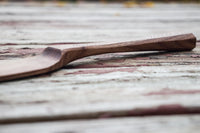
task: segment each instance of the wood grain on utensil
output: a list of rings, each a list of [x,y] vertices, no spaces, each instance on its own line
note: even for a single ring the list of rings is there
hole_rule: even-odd
[[[45,49],[42,53],[34,57],[31,57],[19,60],[8,62],[2,62],[0,63],[1,67],[0,74],[0,81],[5,81],[37,75],[49,72],[56,70],[73,61],[84,57],[95,55],[108,53],[125,52],[148,51],[181,51],[192,50],[196,45],[196,37],[192,34],[184,34],[182,35],[181,35],[151,39],[139,41],[135,41],[116,43],[112,44],[89,46],[73,48],[62,50],[49,47]]]

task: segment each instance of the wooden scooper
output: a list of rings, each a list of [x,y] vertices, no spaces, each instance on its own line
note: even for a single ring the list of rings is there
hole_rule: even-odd
[[[182,34],[184,35],[180,35],[158,38],[139,41],[134,41],[118,43],[104,45],[92,46],[84,46],[75,48],[71,48],[63,50],[58,49],[49,47],[45,48],[42,53],[33,57],[29,57],[22,59],[16,60],[10,61],[12,62],[0,64],[0,81],[5,81],[17,79],[47,73],[61,68],[65,65],[75,60],[85,57],[93,55],[95,55],[107,53],[126,52],[143,51],[183,51],[192,50],[196,45],[196,37],[192,34]]]

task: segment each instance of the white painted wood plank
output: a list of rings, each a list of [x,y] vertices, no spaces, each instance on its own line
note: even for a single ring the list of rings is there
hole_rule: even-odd
[[[93,41],[125,41],[139,39],[143,39],[144,37],[155,36],[162,34],[173,34],[191,32],[195,33],[198,38],[200,32],[198,28],[197,28],[200,22],[199,12],[200,13],[199,6],[194,4],[185,5],[183,4],[159,4],[152,8],[126,8],[121,4],[81,4],[76,5],[70,4],[65,7],[61,8],[55,6],[26,6],[13,4],[5,6],[1,6],[0,24],[0,29],[4,31],[0,33],[1,39],[1,44],[6,43],[19,43],[23,44],[34,43],[38,44],[43,43],[62,42]]]
[[[127,113],[135,109],[141,108],[145,110],[151,108],[158,108],[163,105],[177,105],[186,108],[199,110],[199,97],[200,93],[199,88],[200,83],[199,80],[200,74],[195,72],[200,71],[198,66],[187,66],[189,67],[181,66],[176,66],[160,67],[140,67],[135,70],[135,68],[107,68],[106,70],[104,67],[101,75],[101,70],[95,69],[94,72],[100,71],[99,75],[95,73],[81,74],[81,71],[87,71],[83,69],[79,70],[64,70],[53,73],[50,77],[49,75],[42,77],[13,82],[3,83],[0,86],[1,90],[0,95],[1,102],[0,109],[0,122],[14,120],[40,118],[49,119],[48,118],[63,116],[67,118],[73,118],[85,116],[90,117],[90,113],[94,116],[99,117],[105,112],[116,114],[121,114],[121,112]],[[88,72],[93,70],[91,68]]]

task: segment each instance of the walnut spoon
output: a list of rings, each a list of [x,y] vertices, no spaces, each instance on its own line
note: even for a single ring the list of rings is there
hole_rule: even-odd
[[[0,81],[5,81],[17,79],[42,74],[56,70],[60,69],[61,68],[65,65],[75,60],[88,56],[109,53],[124,52],[145,51],[183,51],[192,50],[196,45],[196,37],[191,33],[188,34],[185,34],[173,36],[159,38],[136,41],[124,42],[111,44],[92,46],[84,46],[75,48],[71,48],[63,50],[58,49],[50,47],[45,48],[42,53],[33,57],[28,57],[23,59],[15,60],[12,61],[7,63],[3,63],[3,65],[0,61]]]

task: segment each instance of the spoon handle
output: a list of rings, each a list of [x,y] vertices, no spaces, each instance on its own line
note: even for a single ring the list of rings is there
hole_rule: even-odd
[[[80,58],[89,56],[94,55],[109,53],[124,52],[144,51],[183,51],[192,50],[196,45],[196,37],[191,33],[187,34],[185,34],[173,36],[158,38],[154,39],[150,39],[138,41],[134,41],[117,43],[104,45],[93,46],[89,46],[71,49],[65,50],[64,51],[66,54],[66,56],[64,56],[68,59],[65,59],[64,63],[68,63],[72,61]]]

